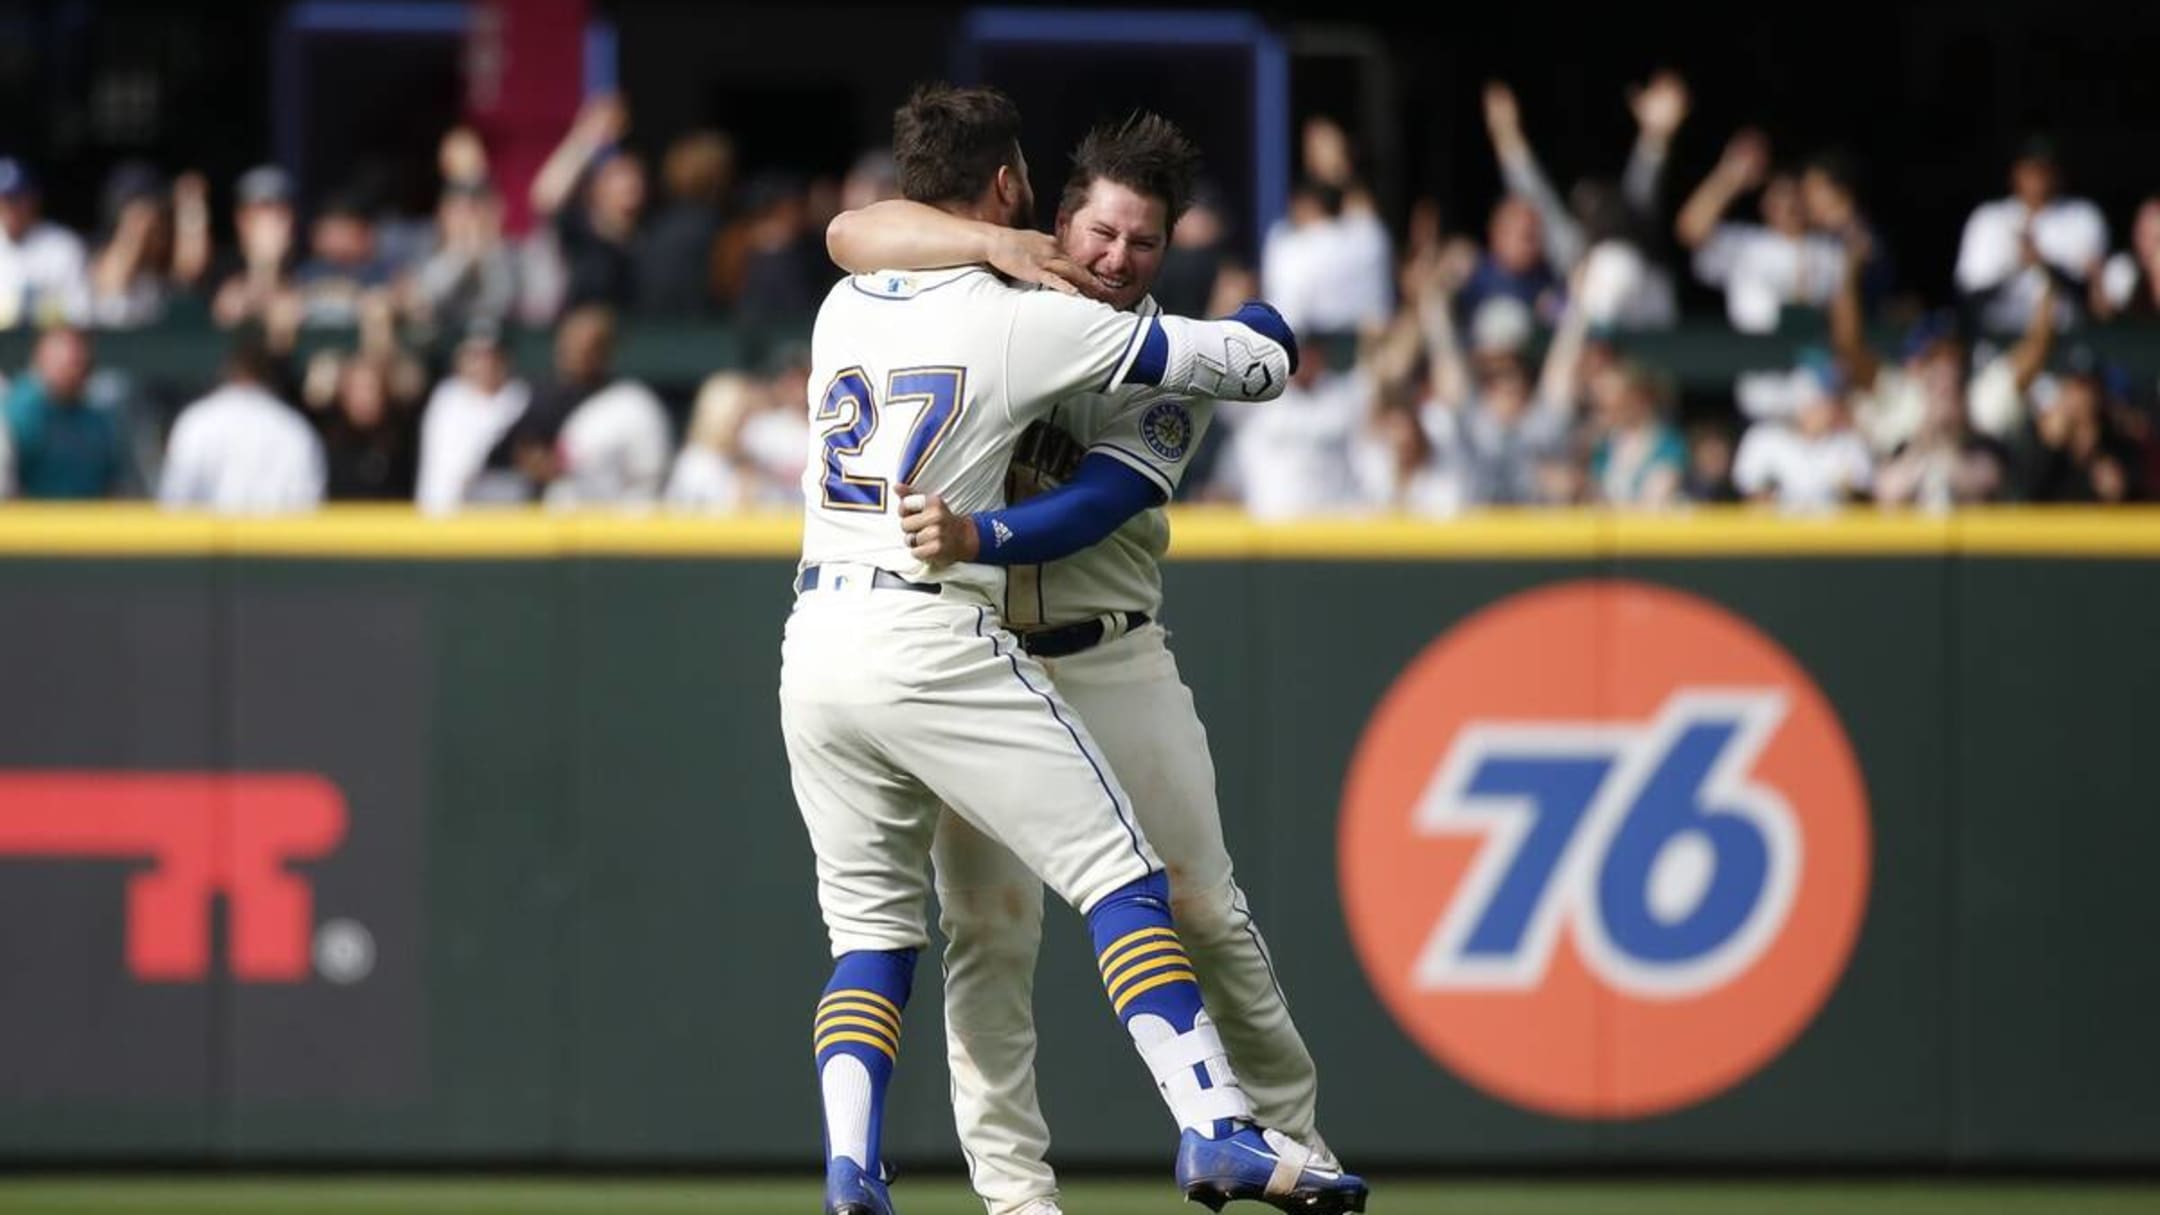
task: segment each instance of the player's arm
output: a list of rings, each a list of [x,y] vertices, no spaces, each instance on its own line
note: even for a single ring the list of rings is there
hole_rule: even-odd
[[[938,494],[913,492],[903,486],[901,526],[914,556],[927,563],[974,562],[996,565],[1040,564],[1068,557],[1103,541],[1128,519],[1168,500],[1159,483],[1124,462],[1098,452],[1084,457],[1070,481],[1018,505],[966,515],[953,513]]]
[[[839,214],[827,225],[827,250],[834,263],[853,274],[892,269],[930,269],[987,263],[1013,280],[1040,284],[1067,293],[1100,291],[1100,285],[1093,275],[1066,256],[1053,236],[973,220],[909,200],[893,199]]]
[[[972,561],[1003,565],[1044,563],[1071,556],[1100,542],[1137,514],[1167,502],[1183,479],[1212,418],[1213,402],[1148,395],[1124,404],[1100,431],[1068,483],[1014,506],[963,516],[952,515],[934,495],[923,495],[919,510],[910,511],[904,494],[901,523],[916,556],[927,562]]]
[[[1251,300],[1227,318],[1206,321],[1165,315],[1138,317],[1086,300],[1038,292],[1018,298],[1012,311],[1006,354],[1007,408],[1017,422],[1039,415],[1063,398],[1082,392],[1103,393],[1132,385],[1158,387],[1173,395],[1262,402],[1280,396],[1299,361],[1294,333],[1273,306]]]

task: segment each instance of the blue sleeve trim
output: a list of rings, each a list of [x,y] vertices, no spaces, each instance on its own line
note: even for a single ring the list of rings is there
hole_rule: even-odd
[[[1130,367],[1117,383],[1129,384],[1160,385],[1167,370],[1169,347],[1167,335],[1157,319],[1150,317],[1141,322],[1141,340],[1137,351],[1132,354]]]
[[[1159,485],[1117,458],[1106,455],[1090,455],[1083,460],[1071,482],[1019,505],[971,515],[980,536],[979,562],[995,565],[1041,564],[1065,558],[1101,542],[1132,516],[1168,500]]]
[[[1100,441],[1088,449],[1089,454],[1100,452],[1113,459],[1117,459],[1128,467],[1155,482],[1159,493],[1166,502],[1174,495],[1174,488],[1160,470],[1137,453],[1111,442]]]

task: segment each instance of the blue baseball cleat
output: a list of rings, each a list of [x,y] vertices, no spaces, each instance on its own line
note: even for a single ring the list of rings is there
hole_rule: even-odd
[[[871,1177],[852,1161],[843,1157],[830,1160],[826,1181],[824,1215],[895,1215],[887,1187],[889,1178]]]
[[[1209,1139],[1190,1129],[1182,1135],[1175,1176],[1187,1199],[1219,1212],[1227,1202],[1243,1199],[1264,1203],[1281,1211],[1318,1215],[1337,1215],[1365,1211],[1368,1189],[1362,1179],[1320,1160],[1305,1146],[1277,1132],[1246,1125],[1224,1139]]]

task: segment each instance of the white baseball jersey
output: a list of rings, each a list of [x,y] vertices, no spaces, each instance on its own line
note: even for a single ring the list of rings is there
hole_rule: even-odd
[[[891,272],[850,277],[836,285],[820,311],[813,338],[809,407],[813,431],[803,481],[806,509],[803,562],[846,561],[878,566],[915,581],[960,583],[995,600],[1003,590],[1003,570],[992,566],[960,563],[933,570],[912,557],[898,524],[899,483],[937,491],[955,512],[970,513],[1005,506],[1005,476],[1015,438],[1027,424],[1076,391],[1114,389],[1135,353],[1146,322],[1137,316],[1063,294],[1011,286],[982,267],[922,272]]]
[[[1016,502],[1064,484],[1087,454],[1113,457],[1151,480],[1168,500],[1182,480],[1213,417],[1214,402],[1206,398],[1172,396],[1150,387],[1130,386],[1111,393],[1083,393],[1055,403],[1046,417],[1028,427],[1016,448],[1008,484],[1008,498]],[[1158,507],[1133,516],[1103,541],[1079,553],[1052,563],[1011,567],[1004,605],[1006,622],[1018,628],[1071,623],[1119,610],[1160,615],[1162,591],[1159,563],[1169,544],[1167,512]],[[1136,316],[1154,316],[1161,308],[1149,297],[1135,309]]]

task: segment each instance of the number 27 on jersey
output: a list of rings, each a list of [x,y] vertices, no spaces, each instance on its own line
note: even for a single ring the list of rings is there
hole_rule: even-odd
[[[830,424],[823,437],[822,505],[827,509],[884,513],[890,483],[912,484],[951,430],[964,407],[965,370],[956,366],[906,368],[889,373],[881,404],[866,374],[858,366],[836,374],[814,412],[816,422]],[[895,460],[866,454],[879,430],[882,411],[916,405],[920,409]],[[869,475],[881,467],[894,473],[890,477]]]

